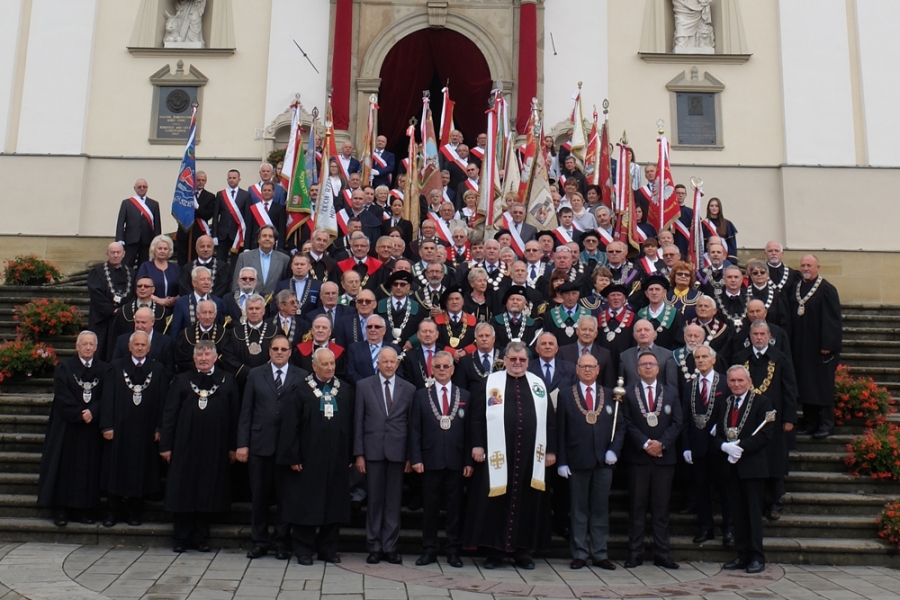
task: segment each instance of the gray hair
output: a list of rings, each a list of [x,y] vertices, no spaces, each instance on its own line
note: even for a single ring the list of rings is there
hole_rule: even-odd
[[[528,352],[528,348],[526,344],[520,341],[521,342],[511,342],[507,345],[505,349],[504,356],[508,356],[512,352]]]
[[[389,187],[385,185],[380,185],[375,188],[375,192],[376,194],[382,191],[382,190],[389,193],[390,191]]]
[[[312,325],[314,325],[317,321],[322,320],[326,320],[324,321],[328,324],[329,328],[333,330],[333,326],[331,320],[328,316],[324,314],[320,314],[314,318],[311,324]]]
[[[433,360],[439,358],[443,358],[447,359],[451,361],[451,365],[454,360],[454,359],[453,355],[449,352],[445,351],[439,351],[434,354],[433,359]]]
[[[716,305],[716,301],[712,296],[705,294],[701,294],[698,299],[697,302],[703,301],[710,302],[715,306]]]
[[[318,347],[312,354],[312,364],[319,364],[320,360],[319,356],[324,352],[326,352],[334,356],[334,354],[329,348],[323,347]]]
[[[261,302],[265,306],[266,301],[264,297],[259,294],[253,293],[248,296],[245,302],[245,305],[254,302]]]
[[[196,266],[191,271],[191,280],[194,281],[198,279],[199,275],[204,273],[211,276],[211,272],[210,269],[204,266]]]
[[[213,312],[217,314],[217,307],[214,301],[210,300],[203,300],[197,304],[195,312],[198,317],[202,306],[203,307],[206,304],[211,304],[213,308]]]
[[[141,331],[134,331],[129,337],[129,345],[134,341],[136,336],[141,335],[147,337],[147,340],[149,344],[150,342],[150,337],[148,333]]]
[[[487,271],[481,267],[471,268],[467,276],[467,280],[471,285],[477,277],[487,277]]]
[[[291,298],[296,298],[295,292],[289,289],[285,289],[280,291],[276,294],[275,299],[276,305],[280,306],[286,302]]]
[[[172,238],[165,234],[161,234],[154,237],[151,242],[149,250],[150,258],[152,262],[157,247],[160,242],[165,242],[168,246],[168,254],[166,258],[171,258],[172,254],[173,254],[174,246]]]
[[[193,353],[195,357],[199,354],[204,351],[210,351],[217,356],[217,350],[215,344],[210,340],[201,340],[194,346]]]
[[[381,316],[377,314],[371,314],[366,320],[366,325],[368,325],[373,319],[377,319],[379,323],[383,326],[386,326],[385,319]]]
[[[248,266],[241,268],[239,272],[239,277],[244,271],[248,271],[252,272],[254,277],[258,279],[259,278],[258,271],[253,267]]]
[[[492,325],[486,322],[479,322],[475,328],[475,335],[477,336],[480,331],[486,328],[489,329],[492,336],[495,336],[495,331]]]
[[[771,329],[769,325],[766,321],[761,319],[757,319],[751,324],[750,329],[751,331],[755,329],[765,329],[770,336],[771,334]]]
[[[730,375],[731,372],[735,370],[740,370],[745,374],[747,378],[752,380],[750,373],[748,369],[742,365],[737,364],[730,366],[726,373],[726,376]]]
[[[379,351],[378,356],[378,360],[382,360],[381,359],[385,352],[390,352],[397,356],[397,352],[396,351],[393,347],[385,345]]]
[[[692,353],[692,355],[696,357],[696,351],[701,348],[705,348],[709,351],[710,355],[713,359],[717,357],[717,352],[710,346],[706,344],[702,344],[696,347]]]
[[[98,342],[98,336],[93,331],[87,330],[82,330],[78,335],[76,339],[76,344],[81,342],[82,338],[88,336],[92,336],[97,344]]]
[[[596,317],[589,315],[584,315],[578,319],[577,326],[581,326],[584,323],[588,323],[594,326],[595,328],[598,327],[598,323]]]

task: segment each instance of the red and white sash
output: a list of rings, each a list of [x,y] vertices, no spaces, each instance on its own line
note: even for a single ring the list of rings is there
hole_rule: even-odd
[[[235,222],[237,226],[237,234],[231,249],[236,251],[242,246],[246,232],[247,227],[243,217],[238,208],[235,199],[228,194],[229,190],[228,187],[221,192],[224,199],[225,205],[232,218]]]
[[[336,213],[336,218],[342,235],[346,236],[348,231],[348,221],[350,216],[345,207]]]
[[[564,188],[567,178],[564,174],[560,174],[559,179],[559,183],[562,189],[563,188]]]
[[[479,191],[479,187],[478,182],[474,182],[470,179],[467,178],[464,183],[465,183],[466,187],[471,190],[477,192]]]
[[[653,193],[651,189],[649,184],[642,186],[639,190],[646,198],[649,201],[653,200],[652,199]]]
[[[645,256],[646,257],[641,258],[640,262],[644,270],[648,274],[652,274],[658,272],[655,263]]]
[[[267,226],[274,226],[269,214],[265,209],[263,201],[251,204],[250,209],[257,223],[260,227]]]
[[[437,228],[437,235],[449,245],[452,245],[452,234],[444,219],[432,211],[428,211],[427,218],[435,224]]]
[[[152,230],[154,227],[154,219],[151,213],[147,207],[140,200],[137,196],[130,197],[130,199],[134,205],[141,213],[148,222]]]
[[[403,165],[406,172],[408,173],[410,164],[410,162],[409,158],[403,158],[401,162]]]
[[[604,246],[606,246],[614,241],[614,237],[606,230],[598,227],[595,230],[599,235]]]
[[[462,169],[463,172],[466,172],[467,167],[468,163],[463,161],[459,156],[456,150],[448,144],[441,147],[441,153],[449,160],[457,164],[458,167]]]
[[[571,152],[572,147],[571,142],[568,141],[561,144],[560,149],[565,149],[570,152]]]
[[[707,230],[711,236],[719,236],[718,232],[715,225],[709,219],[705,219],[701,222]]]
[[[553,230],[554,235],[562,246],[573,241],[572,237],[560,226]]]
[[[470,148],[469,153],[480,160],[483,160],[484,156],[484,149],[477,146]]]
[[[448,195],[448,190],[445,188],[443,188],[442,196],[445,202],[452,202]]]
[[[351,205],[352,196],[352,192],[349,188],[342,191],[342,195],[347,206]]]
[[[390,191],[390,196],[399,199],[403,202],[405,200],[403,191],[398,189],[394,189]]]
[[[372,153],[372,158],[379,168],[380,169],[385,169],[387,166],[387,164],[381,156],[376,153]]]
[[[691,236],[690,235],[690,231],[687,226],[679,220],[675,220],[674,223],[674,227],[678,233],[684,237],[689,240]]]
[[[347,159],[347,166],[344,165],[344,160],[343,155],[338,155],[337,162],[341,170],[344,179],[349,181],[349,167],[352,157]]]
[[[248,190],[253,197],[252,200],[255,202],[263,202],[263,198],[262,196],[261,189],[263,182],[261,181],[253,185]]]
[[[642,244],[647,240],[648,236],[637,224],[634,228],[634,234],[635,240]]]
[[[512,248],[520,259],[524,257],[524,248],[525,244],[516,228],[516,225],[509,211],[502,213],[503,226],[510,232],[512,240]]]
[[[205,235],[211,236],[211,229],[208,223],[202,219],[196,218],[195,220],[197,225],[201,228]]]

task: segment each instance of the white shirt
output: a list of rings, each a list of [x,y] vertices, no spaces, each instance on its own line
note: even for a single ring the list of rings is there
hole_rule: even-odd
[[[92,363],[92,359],[87,361],[86,361],[80,357],[79,358],[85,368],[90,368]]]
[[[656,310],[652,306],[652,305],[648,307],[648,311],[650,316],[655,317],[659,316],[663,312],[665,308],[665,303],[661,303]]]
[[[137,366],[140,362],[142,365],[147,363],[150,359],[147,357],[141,358],[143,359],[138,359],[132,355],[131,357],[134,365]]]
[[[757,358],[761,356],[765,355],[768,347],[767,346],[762,349],[756,349],[754,346],[754,352]]]
[[[656,379],[650,383],[642,382],[641,384],[643,387],[645,398],[645,403],[648,397],[648,389],[653,396],[654,404],[654,410],[658,404],[658,400],[656,392]],[[647,403],[647,410],[650,411],[649,403]]]
[[[582,382],[579,383],[581,393],[583,397],[587,398],[587,389],[590,388],[591,390],[591,396],[594,406],[595,411],[596,409],[598,396],[597,393],[598,389],[596,383],[589,385],[587,385]]]
[[[283,383],[286,378],[287,373],[289,364],[286,364],[281,367],[276,366],[274,362],[270,362],[272,369],[272,373],[273,381],[277,375],[276,371],[281,371],[282,379]]]

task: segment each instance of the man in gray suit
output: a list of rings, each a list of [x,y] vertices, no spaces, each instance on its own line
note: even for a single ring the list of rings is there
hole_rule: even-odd
[[[245,388],[238,425],[236,458],[239,462],[248,463],[251,494],[251,535],[254,546],[247,553],[248,558],[254,559],[266,555],[270,545],[275,545],[276,557],[281,560],[290,559],[290,553],[285,546],[288,528],[281,516],[283,507],[278,506],[273,537],[269,533],[269,506],[278,499],[276,487],[277,478],[276,455],[284,402],[297,393],[308,373],[301,369],[289,364],[291,345],[286,336],[279,334],[272,339],[269,348],[270,361],[250,371]]]
[[[663,380],[664,385],[673,387],[678,391],[678,369],[671,351],[654,344],[657,333],[650,321],[642,319],[636,322],[633,329],[633,335],[637,346],[628,349],[621,353],[620,360],[619,376],[624,377],[626,387],[637,384],[640,380],[637,368],[637,358],[639,354],[647,351],[651,352],[656,356],[659,367],[659,378]]]
[[[524,243],[531,241],[536,239],[537,232],[535,227],[525,222],[526,216],[526,209],[524,205],[519,203],[510,205],[509,211],[512,217],[513,223],[509,224],[511,228],[516,230]]]
[[[239,290],[239,275],[242,268],[247,267],[253,267],[258,274],[258,282],[257,293],[265,297],[273,293],[278,282],[283,279],[288,267],[290,260],[287,255],[275,249],[275,244],[277,233],[273,226],[266,225],[260,229],[257,238],[258,247],[252,250],[246,250],[237,257],[234,270],[234,276],[232,288],[235,292]]]
[[[368,509],[366,527],[368,553],[367,564],[377,564],[383,558],[392,564],[400,564],[403,560],[396,550],[399,535],[403,474],[410,471],[407,438],[409,414],[415,392],[415,386],[395,376],[400,362],[394,348],[384,347],[378,354],[378,374],[358,382],[356,390],[354,440],[354,453],[357,469],[367,477]]]

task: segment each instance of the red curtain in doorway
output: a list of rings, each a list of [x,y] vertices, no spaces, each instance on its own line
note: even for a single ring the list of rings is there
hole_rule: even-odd
[[[404,140],[410,117],[420,118],[422,109],[422,91],[429,89],[436,73],[442,84],[449,82],[451,99],[455,102],[454,119],[457,126],[464,134],[468,144],[473,145],[478,134],[485,131],[487,118],[485,114],[492,85],[490,70],[482,53],[473,42],[461,34],[448,29],[424,29],[409,35],[398,42],[386,56],[380,75],[382,80],[379,95],[379,133],[388,137],[388,148]],[[441,98],[432,94],[432,109],[440,106]],[[439,128],[439,122],[435,122],[435,130]]]

